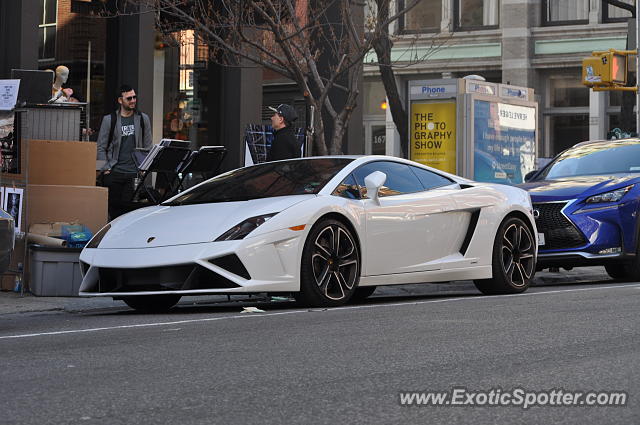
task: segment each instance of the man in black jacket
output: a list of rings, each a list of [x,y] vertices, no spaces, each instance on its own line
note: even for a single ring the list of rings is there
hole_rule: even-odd
[[[268,154],[266,160],[271,161],[301,157],[301,147],[297,140],[292,124],[298,117],[296,111],[292,106],[285,104],[280,104],[277,108],[269,107],[274,113],[271,118],[272,126],[274,130],[275,136]]]

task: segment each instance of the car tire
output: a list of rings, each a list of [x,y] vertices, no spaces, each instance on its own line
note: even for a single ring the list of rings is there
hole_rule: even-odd
[[[314,224],[306,240],[301,259],[300,292],[294,295],[297,301],[306,306],[319,307],[327,307],[343,305],[351,298],[357,288],[360,275],[360,250],[356,239],[349,228],[339,221],[332,219],[327,219]]]
[[[611,278],[616,279],[628,279],[628,266],[624,264],[609,264],[604,266],[607,273]]]
[[[492,271],[493,277],[489,279],[475,280],[474,283],[478,290],[486,295],[520,293],[527,290],[535,272],[535,240],[524,221],[516,217],[509,217],[501,225],[494,240],[492,259]]]
[[[362,302],[374,293],[376,289],[376,286],[366,286],[364,287],[357,287],[349,300],[349,303],[358,303]]]
[[[171,294],[161,295],[153,295],[135,296],[123,297],[122,300],[130,307],[138,311],[149,313],[161,313],[167,311],[178,303],[181,298],[181,295]]]

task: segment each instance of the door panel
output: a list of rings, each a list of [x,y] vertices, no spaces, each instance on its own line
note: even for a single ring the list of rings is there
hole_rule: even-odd
[[[457,211],[457,206],[451,193],[456,190],[443,188],[420,192],[379,198],[380,205],[370,200],[365,200],[366,220],[367,258],[364,267],[365,275],[375,275],[413,272],[439,269],[438,260],[456,252],[466,229],[462,224],[467,219],[464,212]]]

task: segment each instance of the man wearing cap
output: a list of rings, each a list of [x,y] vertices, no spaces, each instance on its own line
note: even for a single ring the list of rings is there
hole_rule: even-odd
[[[301,147],[297,141],[294,129],[291,125],[297,118],[297,114],[295,110],[291,105],[282,104],[277,107],[269,107],[270,110],[274,111],[271,121],[275,136],[271,145],[271,147],[266,159],[268,161],[273,161],[292,158],[296,158],[301,156]]]

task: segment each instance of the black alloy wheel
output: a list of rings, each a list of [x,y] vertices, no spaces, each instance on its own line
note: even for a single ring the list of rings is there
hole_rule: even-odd
[[[524,292],[529,286],[535,271],[536,262],[535,255],[536,249],[535,240],[527,225],[520,218],[512,217],[504,221],[500,227],[494,242],[492,261],[493,278],[473,281],[477,288],[484,294],[503,294]]]
[[[299,302],[312,306],[335,306],[344,304],[353,294],[358,284],[360,273],[360,258],[359,247],[351,231],[340,221],[329,219],[317,223],[309,233],[302,255],[301,274],[301,292],[295,295]]]

